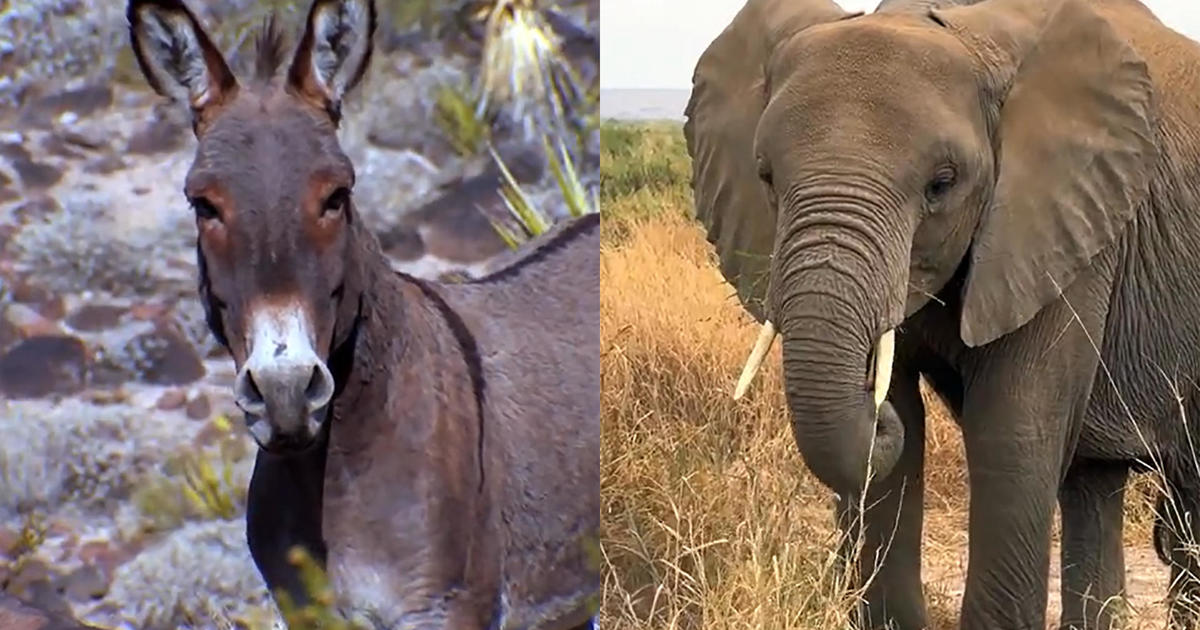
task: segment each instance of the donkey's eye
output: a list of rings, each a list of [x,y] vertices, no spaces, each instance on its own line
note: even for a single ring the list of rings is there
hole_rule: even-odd
[[[949,192],[956,182],[957,176],[957,172],[953,165],[945,165],[938,169],[926,185],[924,192],[926,199],[931,203],[939,201]]]
[[[344,212],[349,202],[350,192],[348,188],[341,187],[328,196],[322,205],[321,214],[323,216],[333,215]]]
[[[207,199],[203,197],[192,197],[188,199],[198,219],[202,221],[215,220],[221,220],[220,215],[215,205]]]

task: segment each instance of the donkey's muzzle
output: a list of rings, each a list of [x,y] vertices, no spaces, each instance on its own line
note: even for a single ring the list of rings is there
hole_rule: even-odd
[[[335,391],[334,380],[324,361],[316,354],[309,339],[307,322],[290,312],[281,313],[275,312],[268,317],[254,318],[249,357],[239,371],[234,384],[235,402],[245,412],[247,428],[260,446],[269,450],[281,450],[306,447],[318,435],[328,405]]]

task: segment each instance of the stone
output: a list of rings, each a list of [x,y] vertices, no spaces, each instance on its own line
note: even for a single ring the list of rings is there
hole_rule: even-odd
[[[3,591],[20,595],[28,592],[35,583],[48,581],[51,574],[49,566],[41,560],[33,557],[24,557],[12,570],[10,575],[4,586]]]
[[[77,147],[68,143],[58,135],[47,135],[40,143],[40,149],[44,153],[58,157],[69,159],[81,159],[86,155],[77,148]]]
[[[35,602],[24,601],[13,595],[0,592],[0,628],[7,630],[98,630],[95,626],[83,625],[73,620],[61,610],[56,611],[47,609]],[[61,602],[57,608],[67,608],[65,602]]]
[[[180,389],[171,389],[164,392],[156,402],[156,408],[162,410],[166,411],[179,409],[188,403],[186,392]]]
[[[37,336],[61,334],[61,330],[57,323],[46,317],[38,310],[28,305],[21,303],[12,303],[5,310],[3,319],[14,328],[19,338],[29,338]]]
[[[36,304],[44,301],[50,298],[51,294],[44,288],[33,282],[27,277],[18,277],[14,278],[9,278],[10,282],[10,293],[9,297],[14,301],[26,304]]]
[[[38,162],[32,160],[18,159],[11,162],[23,184],[26,188],[39,189],[44,189],[54,185],[61,179],[63,173],[61,169],[51,165]]]
[[[61,133],[62,140],[68,144],[90,150],[96,150],[109,147],[108,139],[93,131],[77,130],[66,130]]]
[[[0,527],[0,558],[13,559],[8,555],[16,546],[21,537],[20,532],[10,528]]]
[[[18,328],[8,321],[7,317],[0,317],[0,352],[4,351],[21,339]]]
[[[113,99],[113,89],[105,84],[95,84],[53,93],[30,100],[22,109],[20,116],[20,122],[25,125],[41,128],[50,128],[56,119],[68,113],[77,118],[89,115],[111,106]]]
[[[66,323],[75,330],[83,332],[95,332],[112,329],[118,326],[122,317],[129,310],[124,307],[106,304],[87,304],[78,308],[66,319]]]
[[[89,360],[87,350],[82,341],[74,337],[62,335],[43,335],[29,338],[19,343],[0,357],[0,392],[11,398],[29,399],[78,393],[86,386]]]
[[[145,545],[144,541],[140,543],[136,542],[132,543],[120,544],[110,541],[93,540],[82,544],[79,549],[77,556],[85,565],[96,567],[109,581],[120,566],[137,554]]]
[[[159,318],[166,314],[169,309],[167,305],[156,303],[141,303],[130,306],[129,313],[133,318],[144,321],[154,320]]]
[[[127,168],[126,162],[116,155],[106,155],[88,162],[83,168],[84,171],[91,174],[109,174],[113,172]]]
[[[51,215],[61,212],[63,208],[53,196],[43,194],[39,194],[30,198],[13,209],[13,215],[20,223],[25,224],[35,221],[47,221]]]
[[[160,324],[152,331],[134,338],[126,350],[127,355],[132,359],[139,379],[146,383],[158,385],[184,385],[195,381],[203,377],[206,371],[196,349],[180,332],[164,324]]]
[[[186,411],[188,418],[195,420],[206,420],[211,414],[212,410],[212,406],[207,395],[202,392],[198,392],[191,400],[187,402]]]
[[[20,141],[7,141],[0,144],[0,155],[12,161],[19,160],[30,160],[34,157],[24,146]]]
[[[59,580],[59,587],[69,599],[76,601],[87,601],[102,598],[108,591],[109,581],[97,566],[85,565],[73,571]]]
[[[153,120],[140,130],[134,133],[130,138],[126,148],[127,152],[135,154],[151,154],[175,151],[183,147],[187,130],[183,125],[167,118],[159,118]]]

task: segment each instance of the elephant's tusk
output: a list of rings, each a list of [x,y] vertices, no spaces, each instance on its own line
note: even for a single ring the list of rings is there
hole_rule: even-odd
[[[737,400],[743,397],[767,354],[777,334],[774,324],[769,320],[764,323],[756,342],[739,378],[732,399]]]
[[[880,338],[875,349],[874,392],[874,403],[877,411],[886,398],[890,384],[892,373],[895,349],[895,329],[889,329]]]

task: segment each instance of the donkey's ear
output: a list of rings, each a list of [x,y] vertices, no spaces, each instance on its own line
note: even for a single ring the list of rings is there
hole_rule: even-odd
[[[237,90],[237,82],[226,62],[196,18],[180,0],[131,0],[126,8],[132,47],[141,70],[151,87],[160,94],[190,106],[197,117],[206,109],[219,104]]]
[[[360,81],[365,72],[371,57],[376,20],[376,8],[373,0],[315,0],[309,10],[305,29],[288,73],[288,85],[303,97],[329,112],[336,121],[343,96]]]

